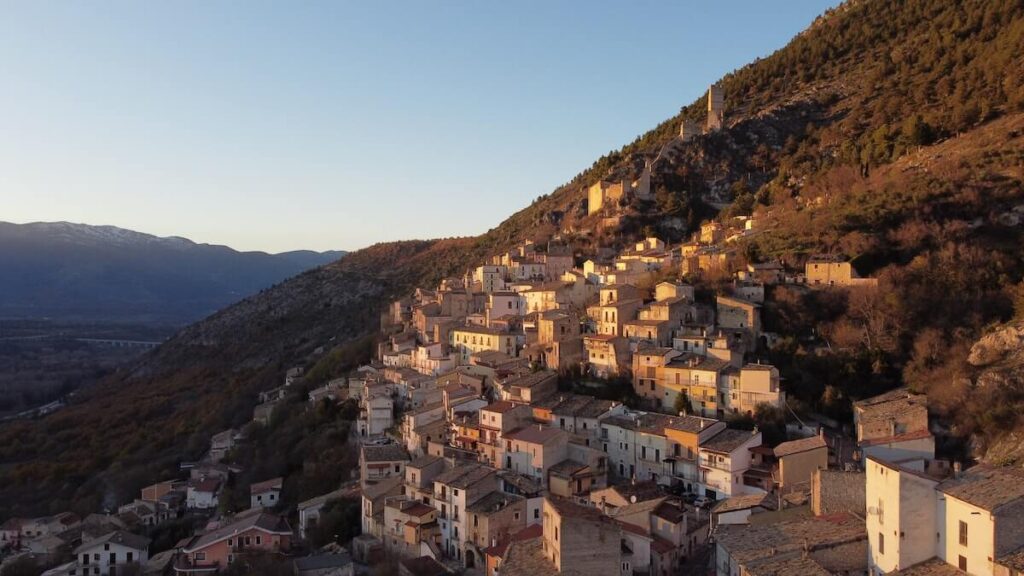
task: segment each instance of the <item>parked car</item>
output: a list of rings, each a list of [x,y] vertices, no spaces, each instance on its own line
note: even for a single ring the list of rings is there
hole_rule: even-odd
[[[699,508],[708,508],[714,503],[713,499],[707,496],[699,496],[694,500],[693,505]]]

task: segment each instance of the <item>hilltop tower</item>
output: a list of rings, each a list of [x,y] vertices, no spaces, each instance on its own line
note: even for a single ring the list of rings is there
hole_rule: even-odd
[[[708,91],[708,111],[706,129],[707,132],[719,131],[724,125],[724,93],[721,87],[717,83],[711,85]]]

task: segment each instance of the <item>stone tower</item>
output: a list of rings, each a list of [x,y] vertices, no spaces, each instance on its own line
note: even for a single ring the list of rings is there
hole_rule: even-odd
[[[706,129],[707,132],[719,131],[724,125],[724,93],[721,87],[717,84],[712,84],[708,91],[708,111]]]
[[[680,125],[679,138],[685,143],[700,133],[698,125],[694,120],[684,119]]]

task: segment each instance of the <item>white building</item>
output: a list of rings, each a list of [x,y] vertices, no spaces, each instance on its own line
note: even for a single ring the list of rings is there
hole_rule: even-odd
[[[761,432],[732,429],[726,428],[699,446],[700,485],[706,495],[719,499],[745,494],[760,493],[762,489],[744,484],[744,474],[751,466],[751,449],[762,444]]]
[[[868,456],[866,474],[867,529],[869,536],[869,566],[876,575],[937,559],[968,574],[983,576],[1010,573],[999,570],[1007,557],[1024,547],[1024,469],[979,465],[961,474],[955,466],[952,475],[940,480],[949,470],[934,461],[923,459],[894,463]]]
[[[87,542],[75,549],[77,567],[72,568],[69,574],[83,574],[103,576],[111,576],[126,570],[128,566],[140,567],[146,563],[149,557],[148,553],[149,539],[127,532],[118,530],[93,540]]]

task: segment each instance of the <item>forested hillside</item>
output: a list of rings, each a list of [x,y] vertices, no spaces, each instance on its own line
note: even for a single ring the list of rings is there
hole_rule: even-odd
[[[597,160],[593,166],[480,237],[376,245],[252,297],[184,331],[131,369],[84,394],[76,405],[45,419],[0,427],[0,505],[0,516],[93,505],[112,489],[120,499],[143,483],[170,474],[179,460],[196,457],[210,434],[248,419],[257,391],[276,385],[288,365],[313,361],[316,348],[340,346],[375,329],[383,304],[415,286],[429,286],[520,240],[562,234],[584,249],[605,241],[621,243],[647,230],[677,238],[702,219],[715,216],[717,202],[733,203],[718,217],[757,212],[768,228],[743,249],[750,259],[777,257],[794,264],[809,253],[828,251],[852,255],[857,266],[880,277],[880,289],[868,295],[775,292],[765,322],[783,337],[773,359],[784,371],[792,397],[808,409],[841,416],[852,399],[905,380],[930,392],[951,380],[971,341],[991,323],[1010,318],[1022,273],[1020,228],[1002,216],[1023,202],[1024,158],[1024,7],[1017,1],[862,0],[849,2],[823,16],[783,49],[724,77],[727,129],[673,148],[654,173],[655,201],[624,206],[621,227],[602,231],[584,208],[585,186],[603,177],[632,177],[675,136],[681,118],[701,118],[703,98],[628,145]],[[981,413],[948,411],[960,434],[996,435]],[[812,338],[825,338],[825,352],[805,345]],[[938,407],[963,403],[963,390]]]

